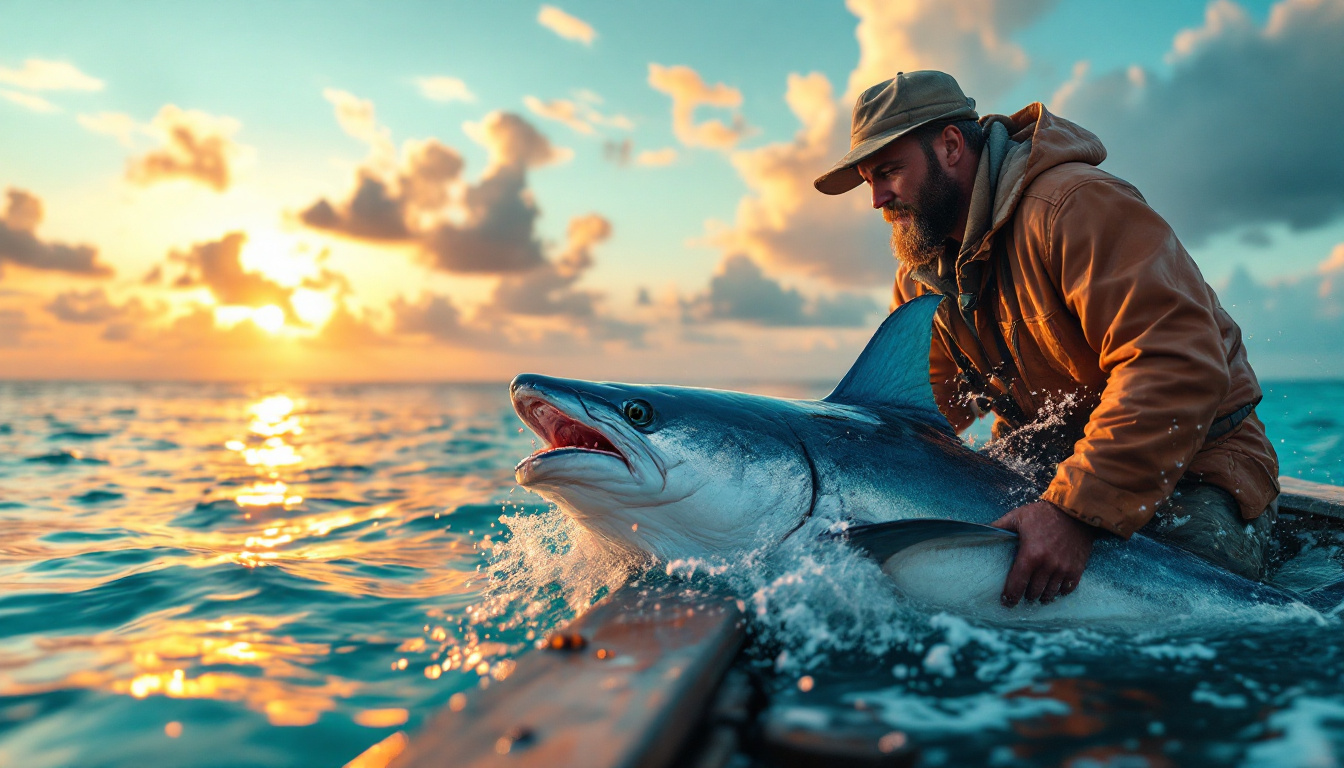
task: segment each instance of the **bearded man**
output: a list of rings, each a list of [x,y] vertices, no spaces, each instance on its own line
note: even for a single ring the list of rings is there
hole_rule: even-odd
[[[1097,536],[1142,533],[1167,541],[1250,578],[1262,577],[1277,493],[1277,457],[1254,410],[1262,395],[1236,326],[1168,225],[1130,184],[1097,168],[1107,154],[1096,135],[1033,104],[1011,116],[979,115],[954,79],[943,72],[904,72],[861,93],[853,111],[850,153],[814,182],[820,192],[835,195],[868,183],[873,204],[890,224],[897,265],[893,307],[922,294],[942,294],[930,356],[930,375],[939,407],[959,433],[987,410],[995,412],[995,441],[1009,454],[1040,470],[1041,498],[1004,514],[994,525],[1019,533],[1019,547],[1001,598],[1010,608],[1024,598],[1045,602],[1076,589]]]

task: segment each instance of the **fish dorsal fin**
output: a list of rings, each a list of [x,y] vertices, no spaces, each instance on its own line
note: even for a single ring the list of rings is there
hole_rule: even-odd
[[[951,432],[951,428],[935,403],[929,369],[933,319],[942,298],[935,295],[924,295],[902,304],[883,322],[846,375],[823,401],[864,407],[894,407],[915,412],[926,420]]]

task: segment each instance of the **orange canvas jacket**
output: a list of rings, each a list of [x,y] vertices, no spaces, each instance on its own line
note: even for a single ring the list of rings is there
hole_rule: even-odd
[[[1061,462],[1042,497],[1084,521],[1126,537],[1145,524],[1183,476],[1224,488],[1238,500],[1244,519],[1258,517],[1278,494],[1278,461],[1262,424],[1253,413],[1231,432],[1211,441],[1205,438],[1213,421],[1262,396],[1242,343],[1240,331],[1173,232],[1132,185],[1097,168],[1106,151],[1095,135],[1034,103],[1010,117],[986,116],[1007,124],[1012,141],[1032,141],[1024,169],[1020,162],[1006,185],[1001,181],[990,230],[958,268],[989,259],[994,236],[1002,230],[1000,253],[1011,276],[1010,297],[993,291],[995,317],[1019,372],[1011,393],[1032,420],[1070,400],[1083,405],[1063,417],[1086,422],[1071,455]],[[949,345],[949,332],[981,371],[1000,364],[986,311],[975,313],[985,354],[962,322],[953,322],[951,301],[943,301],[931,350],[931,377],[940,408],[959,432],[976,418]],[[901,263],[896,274],[893,306],[930,291]],[[995,270],[981,265],[985,287]]]

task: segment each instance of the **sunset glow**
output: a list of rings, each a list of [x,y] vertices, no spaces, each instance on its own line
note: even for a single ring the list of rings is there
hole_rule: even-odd
[[[696,4],[651,24],[632,6],[411,6],[380,15],[367,8],[324,20],[321,35],[289,35],[307,21],[294,5],[249,9],[193,5],[173,7],[112,41],[93,31],[125,27],[117,4],[84,4],[78,28],[62,31],[55,5],[0,30],[0,126],[0,244],[0,265],[0,358],[10,376],[31,378],[505,381],[524,369],[584,377],[712,383],[730,379],[836,379],[885,313],[893,268],[886,226],[861,191],[831,199],[810,183],[848,149],[850,108],[857,91],[905,69],[940,68],[955,74],[982,114],[1010,114],[1034,100],[1094,131],[1108,147],[1106,169],[1134,183],[1173,226],[1244,329],[1251,357],[1289,377],[1344,374],[1344,355],[1318,354],[1344,343],[1340,301],[1344,219],[1335,154],[1313,155],[1337,106],[1336,68],[1311,52],[1336,48],[1340,0],[1160,3],[1134,17],[1117,7],[1033,4],[1008,26],[992,13],[958,11],[960,4],[851,2],[751,20],[752,35],[738,34],[740,9]],[[1208,133],[1194,128],[1217,114],[1315,97],[1269,85],[1322,83],[1326,115],[1277,130]],[[334,38],[372,54],[356,66],[320,41]],[[244,30],[248,45],[231,45],[216,36]],[[1224,172],[1228,156],[1244,159],[1239,173]]]

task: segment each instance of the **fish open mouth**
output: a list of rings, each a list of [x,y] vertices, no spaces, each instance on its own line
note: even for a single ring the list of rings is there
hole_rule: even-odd
[[[517,412],[527,425],[548,444],[533,453],[529,460],[563,451],[576,451],[608,455],[624,461],[625,458],[610,440],[600,432],[569,416],[555,406],[541,398],[527,398],[516,405]]]

